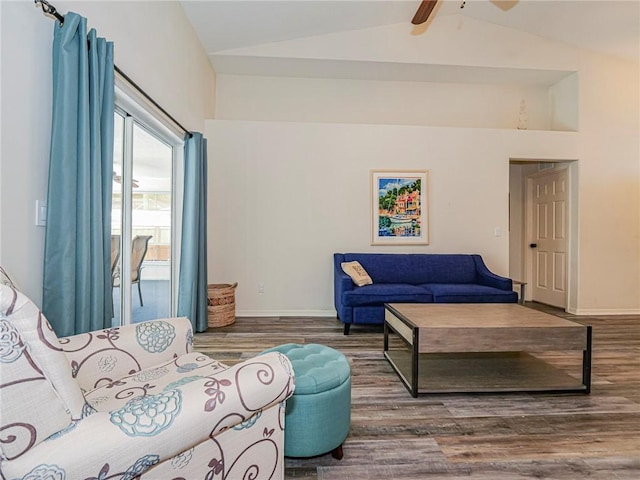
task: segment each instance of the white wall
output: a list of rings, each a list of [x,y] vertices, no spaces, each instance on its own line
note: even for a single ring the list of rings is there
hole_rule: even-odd
[[[575,73],[558,82],[549,89],[550,130],[569,131],[579,131],[579,101],[578,97],[579,91],[579,81],[578,74]]]
[[[39,304],[41,300],[44,228],[34,226],[35,204],[36,199],[46,199],[51,108],[51,47],[54,22],[35,8],[32,1],[1,1],[2,84],[1,127],[2,133],[0,207],[0,262],[24,291]],[[62,13],[72,10],[88,18],[90,26],[97,27],[99,35],[115,41],[115,63],[188,129],[203,131],[205,118],[213,116],[215,77],[207,58],[178,2],[61,2],[54,3]]]
[[[398,63],[577,71],[577,107],[571,102],[576,90],[569,82],[555,89],[563,106],[551,109],[551,128],[577,116],[580,133],[531,131],[538,122],[537,101],[531,101],[529,132],[459,128],[466,112],[481,112],[482,86],[460,87],[460,95],[472,102],[464,112],[448,116],[445,125],[439,124],[446,110],[438,103],[438,116],[413,111],[404,93],[392,95],[392,84],[358,81],[293,82],[285,79],[225,77],[217,99],[221,116],[239,121],[208,121],[205,128],[210,140],[210,281],[239,281],[238,310],[261,313],[328,312],[332,309],[330,253],[341,250],[389,250],[369,245],[368,171],[372,168],[430,168],[432,197],[432,245],[408,251],[480,251],[498,274],[510,271],[507,237],[492,237],[496,225],[507,231],[508,158],[551,159],[579,159],[578,263],[575,313],[640,313],[640,108],[638,63],[618,60],[470,19],[443,18],[422,36],[407,36],[406,26],[393,26],[308,39],[226,54],[229,60],[251,55]],[[41,296],[43,229],[33,225],[35,199],[45,199],[50,115],[51,22],[28,1],[0,2],[2,53],[1,117],[0,262],[38,303]],[[72,9],[88,17],[100,34],[116,41],[116,63],[187,127],[199,130],[212,114],[214,76],[182,11],[174,2],[75,2],[56,3],[61,11]],[[488,126],[506,125],[508,100],[500,100],[500,113],[490,112]],[[522,93],[489,88],[492,98],[516,98]],[[393,123],[436,123],[442,128],[386,124]],[[302,100],[302,93],[318,89],[318,99]],[[396,82],[423,95],[425,87]],[[257,295],[257,281],[265,282],[265,294]],[[246,93],[254,99],[253,107],[239,96]],[[261,99],[253,89],[268,87]],[[274,230],[270,218],[282,218]],[[440,85],[435,91],[445,92],[448,87]]]
[[[0,123],[2,135],[0,150],[0,167],[2,171],[0,191],[0,233],[1,239],[0,262],[17,284],[30,296],[39,302],[41,298],[42,270],[44,239],[44,227],[35,227],[35,202],[39,199],[46,200],[51,111],[51,52],[50,47],[53,22],[34,9],[32,2],[0,2],[1,16],[1,72],[2,82],[0,95],[2,99]]]
[[[509,168],[509,269],[508,276],[515,280],[524,281],[524,267],[522,253],[522,246],[524,243],[524,224],[523,211],[524,205],[523,164],[511,164]]]
[[[240,282],[236,294],[238,315],[333,315],[333,278],[332,253],[348,251],[460,253],[479,252],[493,271],[505,275],[509,274],[508,220],[509,158],[528,155],[540,158],[573,158],[577,153],[576,133],[380,125],[231,121],[208,121],[206,133],[209,139],[209,274],[211,283]],[[429,169],[430,245],[407,247],[371,246],[370,169]],[[493,236],[496,226],[502,230],[502,237]],[[264,283],[264,293],[258,293],[258,283]]]
[[[483,128],[517,128],[521,99],[526,101],[528,113],[528,129],[550,130],[550,120],[548,104],[548,88],[544,86],[447,83],[404,81],[388,81],[299,78],[217,74],[217,85],[216,119],[244,119],[278,121],[301,121],[343,123],[371,123],[413,125],[448,126]],[[342,103],[346,108],[335,108]]]
[[[580,113],[579,118],[580,131],[579,232],[580,246],[578,304],[577,313],[587,314],[608,313],[640,313],[640,137],[640,67],[638,63],[626,62],[600,55],[589,55],[586,51],[581,58],[579,94]]]
[[[178,1],[56,1],[56,6],[61,12],[73,11],[87,18],[89,26],[97,29],[98,34],[115,42],[115,64],[137,83],[168,112],[188,129],[202,132],[205,119],[214,117],[215,75],[204,50]]]
[[[496,111],[485,111],[485,126],[506,128],[497,130],[455,128],[479,125],[466,120],[486,108],[482,92],[486,85],[474,85],[470,75],[466,84],[429,86],[403,82],[315,79],[266,76],[221,75],[217,93],[217,119],[236,120],[211,122],[206,130],[211,138],[211,238],[210,275],[217,281],[240,281],[238,309],[246,312],[293,313],[303,309],[327,313],[331,308],[330,252],[348,250],[373,250],[369,245],[368,171],[372,168],[431,168],[433,243],[421,251],[480,251],[498,273],[509,274],[509,247],[506,238],[492,238],[494,226],[507,231],[507,194],[509,187],[509,159],[579,161],[573,172],[578,212],[571,224],[576,231],[569,311],[582,314],[640,313],[640,132],[639,63],[606,56],[478,21],[444,18],[434,23],[424,36],[409,37],[405,26],[398,25],[283,42],[215,54],[212,58],[221,65],[243,65],[243,57],[305,60],[375,62],[423,65],[453,65],[577,72],[549,89],[543,119],[537,99],[531,103],[528,132],[515,132],[503,112],[518,96],[503,86],[487,87],[488,98],[498,98]],[[271,216],[280,215],[284,204],[290,224],[278,225],[278,233],[271,231]],[[550,128],[580,132],[533,132],[547,123]],[[218,211],[232,200],[235,216]],[[257,295],[257,281],[265,281],[266,293]],[[420,112],[433,102],[436,113]],[[561,143],[571,138],[571,149]],[[518,101],[513,111],[516,122]]]
[[[415,35],[409,24],[398,24],[298,39],[218,52],[211,55],[214,66],[219,69],[216,104],[216,119],[305,121],[471,127],[478,128],[517,128],[521,99],[527,103],[528,130],[573,130],[560,122],[577,110],[576,84],[571,82],[578,64],[577,49],[527,33],[457,15],[437,15],[424,33]]]

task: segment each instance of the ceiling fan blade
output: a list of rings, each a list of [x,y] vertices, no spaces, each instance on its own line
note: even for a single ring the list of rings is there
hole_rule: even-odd
[[[431,13],[435,7],[439,0],[423,0],[421,3],[412,20],[411,23],[415,25],[419,25],[427,21]]]

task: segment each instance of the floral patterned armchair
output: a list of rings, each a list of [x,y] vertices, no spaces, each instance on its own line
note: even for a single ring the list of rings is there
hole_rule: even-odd
[[[163,319],[58,339],[37,307],[12,286],[0,285],[0,477],[4,480],[98,480],[117,479],[121,480],[262,479],[282,479],[284,475],[284,403],[294,390],[293,371],[287,358],[279,354],[266,354],[230,367],[192,350],[192,329],[186,318]]]

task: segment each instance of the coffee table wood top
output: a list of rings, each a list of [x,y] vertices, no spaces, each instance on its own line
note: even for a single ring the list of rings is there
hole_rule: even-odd
[[[394,304],[386,304],[386,322],[409,343],[413,343],[413,330],[417,329],[417,337],[419,344],[419,353],[460,352],[495,352],[549,350],[584,350],[586,346],[586,326],[516,304]]]

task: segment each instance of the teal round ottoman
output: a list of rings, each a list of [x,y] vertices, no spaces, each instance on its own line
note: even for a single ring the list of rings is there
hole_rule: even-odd
[[[349,432],[351,403],[351,380],[349,363],[343,354],[329,347],[317,344],[284,344],[262,352],[278,351],[288,357],[292,364],[295,375],[295,391],[293,396],[287,400],[285,415],[285,457],[311,457],[331,452],[334,458],[341,459],[343,455],[342,445]]]

